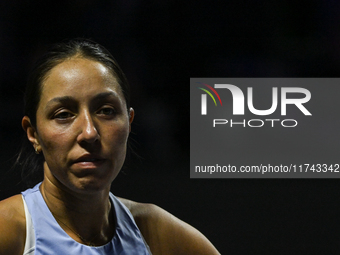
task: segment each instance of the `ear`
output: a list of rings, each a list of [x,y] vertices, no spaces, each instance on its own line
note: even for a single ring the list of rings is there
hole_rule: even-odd
[[[31,123],[30,119],[28,116],[24,116],[22,120],[22,126],[27,135],[28,140],[32,143],[33,146],[37,153],[38,152],[41,150],[41,149],[37,136],[36,130],[35,129]]]
[[[130,107],[129,112],[129,132],[131,132],[131,125],[133,121],[134,117],[134,113],[135,115],[134,110],[132,107]]]

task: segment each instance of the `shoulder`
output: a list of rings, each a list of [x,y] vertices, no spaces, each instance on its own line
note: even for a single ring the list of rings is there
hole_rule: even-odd
[[[219,254],[218,252],[206,237],[195,228],[177,218],[163,209],[155,205],[134,202],[130,200],[118,198],[129,208],[138,226],[150,248],[153,254],[193,254],[197,255],[202,254]]]
[[[0,255],[5,254],[23,254],[24,247],[26,234],[26,222],[23,201],[21,195],[16,195],[0,202]]]

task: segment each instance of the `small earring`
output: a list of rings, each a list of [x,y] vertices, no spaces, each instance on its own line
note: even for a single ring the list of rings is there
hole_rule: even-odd
[[[40,154],[40,150],[39,152],[38,147],[35,147],[35,152],[36,154]]]

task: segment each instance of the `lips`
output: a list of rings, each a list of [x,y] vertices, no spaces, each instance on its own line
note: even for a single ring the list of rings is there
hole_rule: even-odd
[[[105,159],[99,156],[91,154],[85,154],[73,161],[72,164],[75,165],[79,166],[82,168],[95,168],[101,165],[105,160]]]

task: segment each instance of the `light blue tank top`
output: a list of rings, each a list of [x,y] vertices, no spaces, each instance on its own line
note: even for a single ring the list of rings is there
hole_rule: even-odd
[[[109,254],[144,255],[142,254],[149,255],[149,253],[142,236],[129,210],[110,192],[110,198],[114,207],[116,218],[116,231],[114,236],[110,242],[102,246],[94,247],[81,244],[74,240],[60,227],[47,206],[40,192],[39,187],[41,183],[40,183],[33,188],[26,190],[22,194],[32,218],[35,236],[35,255],[69,255],[105,255]]]

